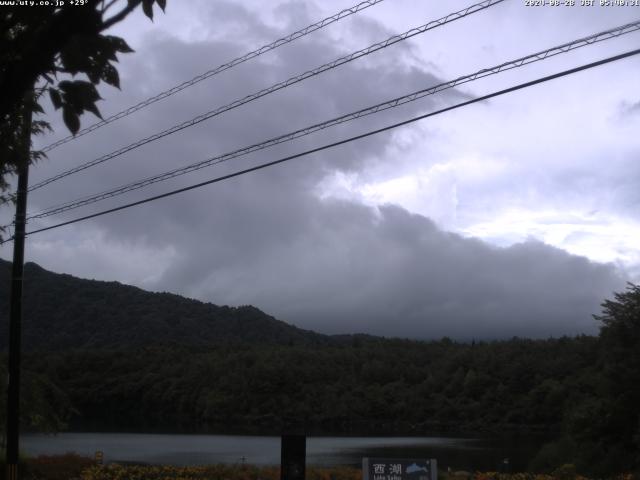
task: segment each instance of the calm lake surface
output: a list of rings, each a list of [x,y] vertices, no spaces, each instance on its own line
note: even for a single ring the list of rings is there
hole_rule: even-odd
[[[76,453],[93,457],[97,450],[103,451],[105,462],[130,462],[154,464],[195,465],[218,463],[238,464],[275,465],[280,462],[280,438],[263,436],[140,434],[98,433],[63,433],[56,435],[22,435],[21,440],[21,450],[30,455]],[[362,457],[436,458],[441,469],[449,467],[455,470],[497,470],[506,457],[513,471],[524,471],[542,442],[529,439],[485,440],[444,437],[307,437],[307,465],[332,466],[342,465],[361,466]]]

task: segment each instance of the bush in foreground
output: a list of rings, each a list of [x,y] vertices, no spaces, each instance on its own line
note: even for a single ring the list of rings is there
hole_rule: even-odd
[[[63,455],[43,455],[26,461],[26,478],[53,480],[62,480],[79,479],[83,471],[96,464],[93,459],[72,453],[68,453]]]
[[[80,479],[83,472],[95,464],[94,460],[88,457],[84,457],[74,453],[68,453],[61,455],[43,455],[33,458],[21,458],[19,468],[21,474],[21,478],[29,480],[73,480]],[[0,460],[0,480],[6,480],[6,463],[2,457]]]
[[[50,456],[42,456],[25,460],[22,464],[22,478],[30,480],[280,480],[280,468],[275,466],[261,467],[246,465],[217,465],[184,467],[168,466],[138,466],[113,464],[105,465],[96,465],[93,459],[75,454],[69,453],[64,455]],[[589,480],[585,477],[578,475],[572,465],[565,465],[550,474],[542,474],[522,473],[508,474],[493,472],[477,472],[473,474],[459,471],[454,474],[440,473],[439,480]],[[306,480],[362,480],[362,472],[360,468],[343,467],[325,468],[309,467],[306,471]],[[609,480],[640,480],[639,476],[628,474],[609,477]],[[5,480],[5,467],[0,465],[0,480]],[[464,478],[460,477],[461,472],[465,474]]]
[[[183,467],[165,466],[125,466],[113,464],[106,466],[93,466],[85,470],[82,474],[81,480],[216,480],[280,480],[280,471],[278,467],[267,467],[220,465]],[[306,480],[361,480],[361,470],[353,468],[340,467],[334,468],[307,468]]]
[[[125,466],[114,464],[106,466],[93,466],[84,471],[81,480],[252,480],[279,480],[280,472],[278,467],[266,467],[221,465],[190,467],[156,466]],[[566,465],[551,474],[546,475],[525,473],[507,474],[491,472],[483,473],[477,472],[469,476],[469,480],[587,480],[586,478],[576,474],[574,466]],[[338,467],[336,468],[307,468],[306,480],[362,480],[362,471],[358,468]],[[609,480],[636,480],[633,475],[620,475]],[[452,480],[445,474],[439,477],[444,480]]]

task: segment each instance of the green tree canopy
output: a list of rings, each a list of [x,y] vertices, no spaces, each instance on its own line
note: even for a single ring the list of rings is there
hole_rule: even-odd
[[[47,93],[56,109],[60,109],[66,125],[74,135],[80,128],[80,117],[86,110],[100,117],[96,102],[101,99],[96,87],[101,82],[120,88],[119,77],[115,64],[118,54],[133,51],[122,38],[104,34],[109,28],[123,20],[130,13],[140,6],[148,17],[152,19],[154,2],[164,11],[166,0],[81,0],[80,5],[62,2],[60,6],[29,6],[25,5],[5,6],[0,12],[0,137],[0,192],[6,191],[8,177],[16,173],[20,164],[25,161],[19,138],[22,131],[22,113],[25,106],[36,113],[43,112],[38,103],[41,94]],[[34,133],[42,132],[49,125],[41,121],[37,121],[31,125]],[[29,161],[37,159],[39,155],[32,155]]]
[[[607,300],[602,304],[603,310],[602,314],[594,317],[602,323],[600,336],[602,344],[603,368],[606,390],[609,396],[609,411],[607,412],[604,432],[599,432],[600,438],[605,438],[616,444],[631,468],[640,470],[640,285],[629,283],[626,291],[614,294],[614,300]]]

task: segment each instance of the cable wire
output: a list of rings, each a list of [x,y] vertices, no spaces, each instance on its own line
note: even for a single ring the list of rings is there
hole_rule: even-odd
[[[31,235],[105,215],[164,198],[236,177],[318,152],[377,134],[427,118],[489,99],[582,71],[626,58],[640,54],[640,48],[617,55],[530,81],[463,102],[378,129],[354,136],[273,161],[262,164],[203,182],[175,190],[134,202],[42,228],[30,231],[26,235]],[[0,245],[13,239],[10,238],[1,242]]]
[[[44,147],[41,151],[48,152],[59,146],[78,138],[117,120],[125,117],[152,104],[175,94],[204,80],[275,49],[323,28],[351,15],[382,2],[383,0],[366,0],[354,6],[350,7],[322,20],[290,34],[271,43],[216,67],[193,78],[108,117],[79,131],[74,135],[67,136]]]
[[[370,54],[430,30],[478,12],[504,1],[505,0],[485,0],[421,26],[409,30],[399,35],[395,35],[381,42],[376,43],[364,49],[357,51],[316,68],[295,76],[266,88],[205,113],[124,147],[44,180],[31,186],[29,192],[61,179],[112,159],[154,141],[192,126],[270,94]]]
[[[635,31],[640,30],[640,19],[638,21],[618,27],[539,52],[472,73],[468,75],[399,97],[344,115],[248,146],[183,167],[172,170],[93,195],[81,198],[52,207],[38,213],[30,215],[27,219],[43,218],[77,208],[132,191],[166,180],[217,164],[314,133],[321,130],[396,107],[478,79],[535,62],[588,45]]]

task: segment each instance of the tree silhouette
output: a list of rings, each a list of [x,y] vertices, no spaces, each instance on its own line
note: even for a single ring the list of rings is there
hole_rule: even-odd
[[[120,22],[139,6],[151,20],[154,2],[164,11],[167,0],[76,0],[63,2],[58,6],[29,6],[25,5],[5,6],[0,12],[0,30],[2,37],[0,44],[0,192],[5,192],[8,186],[7,177],[18,172],[18,167],[25,161],[21,141],[24,108],[28,108],[35,113],[43,113],[39,103],[42,94],[47,93],[56,109],[61,109],[64,123],[74,135],[80,129],[80,117],[86,110],[100,117],[96,102],[101,99],[96,87],[101,82],[120,88],[119,76],[115,64],[118,53],[128,53],[133,51],[122,38],[104,34],[110,27]],[[32,132],[38,134],[49,128],[48,123],[36,119],[32,124]],[[41,157],[42,153],[35,152],[28,161],[32,162]],[[85,75],[87,80],[74,78],[79,75]]]
[[[620,452],[627,463],[627,468],[640,469],[640,285],[629,283],[626,291],[614,294],[614,300],[606,300],[602,305],[603,313],[594,317],[602,323],[600,335],[602,346],[604,384],[608,395],[608,408],[601,423],[603,428],[597,433],[600,439],[608,440]]]

